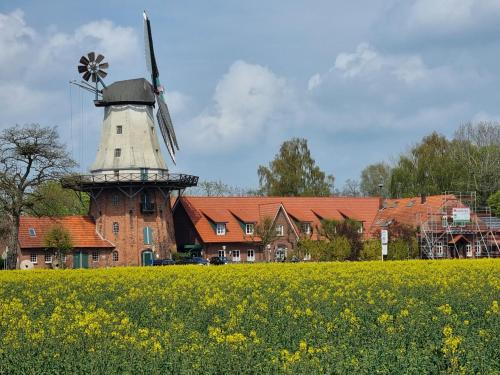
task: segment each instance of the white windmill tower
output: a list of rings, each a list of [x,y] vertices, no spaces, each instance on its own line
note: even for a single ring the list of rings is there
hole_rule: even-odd
[[[95,106],[104,108],[104,119],[102,125],[100,142],[94,163],[91,167],[90,174],[63,181],[63,185],[89,193],[91,197],[90,214],[95,218],[98,232],[117,246],[110,264],[123,265],[150,264],[154,257],[166,258],[175,248],[175,242],[170,197],[170,190],[180,190],[197,184],[198,176],[169,173],[161,151],[156,128],[158,128],[171,158],[175,165],[175,151],[179,149],[174,130],[159,78],[159,73],[154,53],[150,22],[144,12],[144,24],[147,68],[151,73],[151,83],[142,78],[118,81],[106,86],[102,79],[108,74],[104,71],[110,66],[103,62],[104,56],[93,52],[81,57],[78,69],[84,79],[79,86],[95,93]],[[85,259],[89,254],[80,254],[79,265],[88,263]],[[90,79],[94,86],[88,83]]]

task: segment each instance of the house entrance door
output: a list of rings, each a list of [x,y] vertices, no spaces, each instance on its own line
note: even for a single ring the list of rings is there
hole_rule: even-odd
[[[153,262],[153,254],[151,250],[146,250],[142,252],[142,257],[141,262],[143,266],[151,266]]]
[[[88,254],[82,251],[76,251],[73,256],[73,268],[77,269],[78,268],[87,268],[89,267],[88,262]]]

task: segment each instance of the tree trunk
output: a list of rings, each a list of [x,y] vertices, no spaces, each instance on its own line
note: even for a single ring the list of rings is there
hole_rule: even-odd
[[[19,235],[19,228],[20,220],[19,216],[12,218],[11,232],[10,237],[8,243],[9,249],[7,261],[7,265],[8,269],[15,269],[19,267],[18,262],[19,264],[19,255],[20,253],[18,237]]]

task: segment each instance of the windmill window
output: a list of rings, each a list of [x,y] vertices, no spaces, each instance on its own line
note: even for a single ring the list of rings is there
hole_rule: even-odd
[[[121,134],[123,133],[123,129],[122,125],[118,125],[116,128],[116,132],[117,134]]]
[[[148,245],[152,244],[153,240],[153,231],[151,227],[144,227],[143,232],[144,240],[144,244],[148,244]]]
[[[120,157],[121,155],[121,150],[120,148],[116,148],[114,151],[114,156],[116,157]]]
[[[38,263],[37,260],[37,254],[31,254],[30,256],[30,260],[33,264],[37,264]]]
[[[99,260],[99,252],[98,250],[94,250],[92,253],[92,258],[93,262],[98,262]]]
[[[252,235],[254,232],[254,224],[248,223],[246,224],[245,225],[245,234],[248,235]]]
[[[29,228],[29,235],[32,237],[36,237],[36,232],[34,228]]]
[[[115,194],[114,196],[113,194],[111,201],[112,201],[112,205],[115,206],[117,206],[119,202],[119,196]]]
[[[119,260],[119,256],[118,251],[113,251],[112,256],[112,258],[113,262],[117,262]]]
[[[46,254],[45,253],[44,258],[45,263],[52,263],[52,255],[50,254]]]
[[[113,224],[112,229],[114,234],[117,235],[119,232],[119,223],[117,222],[113,222]]]

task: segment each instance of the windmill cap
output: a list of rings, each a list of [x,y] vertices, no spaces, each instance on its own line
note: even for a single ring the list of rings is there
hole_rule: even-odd
[[[123,104],[130,104],[151,105],[155,105],[155,97],[152,85],[144,78],[137,78],[139,79],[134,79],[119,81],[115,82],[102,90],[102,100],[98,102],[100,106],[105,106]]]

